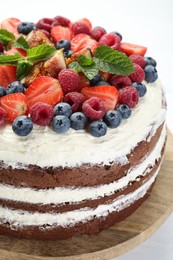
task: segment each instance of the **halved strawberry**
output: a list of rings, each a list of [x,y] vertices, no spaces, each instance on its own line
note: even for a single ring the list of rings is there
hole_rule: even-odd
[[[3,86],[7,88],[10,83],[17,80],[16,75],[16,67],[14,66],[0,65],[0,86]]]
[[[26,115],[28,111],[28,107],[27,107],[25,95],[22,93],[14,93],[12,94],[11,94],[4,96],[0,98],[0,106],[6,111],[7,119],[10,123],[14,121],[15,118],[21,115]]]
[[[57,26],[53,26],[51,30],[51,36],[54,42],[56,43],[61,40],[63,39],[64,40],[69,40],[70,42],[72,34],[72,33],[70,28],[66,27],[64,27],[59,25]]]
[[[84,49],[88,49],[87,48],[91,49],[92,54],[94,51],[98,46],[98,42],[90,37],[89,35],[85,34],[79,34],[75,36],[71,41],[71,49],[73,52],[77,52],[82,53]]]
[[[113,86],[96,86],[92,87],[87,87],[82,89],[81,92],[87,99],[93,97],[97,97],[101,99],[105,106],[106,111],[110,110],[115,109],[116,105],[118,101],[118,97],[119,93],[117,89]]]
[[[12,55],[16,53],[18,53],[23,57],[27,56],[26,55],[26,51],[24,49],[18,48],[11,48],[10,50],[6,51],[5,50],[5,55]]]
[[[19,34],[17,29],[18,25],[22,22],[18,19],[16,18],[11,17],[13,18],[8,18],[2,21],[1,24],[1,28],[4,29],[5,29],[16,35],[17,35]]]
[[[29,107],[38,102],[43,102],[53,106],[58,103],[62,101],[63,97],[63,92],[60,85],[58,80],[54,78],[46,76],[39,76],[41,77],[37,77],[27,89],[25,93],[26,97],[26,101]]]
[[[138,45],[124,42],[123,41],[120,45],[120,50],[127,54],[127,56],[130,56],[132,54],[138,54],[142,56],[144,56],[147,50],[147,48],[143,46]]]

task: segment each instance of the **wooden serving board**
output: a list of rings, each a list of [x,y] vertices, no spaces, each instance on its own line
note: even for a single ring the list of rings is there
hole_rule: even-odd
[[[4,236],[0,236],[0,260],[9,260],[13,259],[18,260],[62,260],[66,259],[70,260],[79,259],[84,260],[93,259],[91,260],[110,259],[124,253],[138,245],[154,233],[162,223],[166,220],[173,210],[173,136],[169,132],[165,155],[163,163],[150,197],[129,217],[125,220],[96,236],[86,236],[74,237],[73,239],[65,241],[46,242],[36,241],[21,240]]]

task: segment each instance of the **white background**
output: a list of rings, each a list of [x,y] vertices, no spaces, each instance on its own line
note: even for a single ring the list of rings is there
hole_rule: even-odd
[[[173,0],[98,0],[100,1],[92,0],[45,0],[47,1],[29,0],[25,1],[19,0],[1,0],[0,3],[1,16],[0,21],[8,17],[15,17],[20,19],[23,21],[36,21],[43,17],[52,17],[59,15],[65,16],[72,21],[76,21],[80,18],[86,17],[92,21],[93,26],[101,26],[106,28],[107,32],[118,31],[122,34],[124,41],[141,45],[148,47],[147,56],[150,56],[156,59],[158,64],[157,68],[159,76],[164,84],[166,91],[168,106],[167,120],[168,126],[173,132],[173,64]],[[117,258],[119,260],[173,260],[173,213],[169,218],[152,237],[141,245],[129,252]]]

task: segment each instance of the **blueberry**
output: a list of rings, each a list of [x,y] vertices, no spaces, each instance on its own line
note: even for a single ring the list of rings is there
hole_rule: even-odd
[[[69,118],[63,115],[58,115],[54,117],[52,123],[52,128],[55,132],[60,133],[64,133],[68,131],[70,127],[70,122]]]
[[[7,94],[10,94],[20,92],[24,93],[25,87],[24,89],[24,84],[23,84],[19,81],[15,81],[13,82],[9,85],[8,86],[6,90]]]
[[[153,83],[158,77],[157,71],[155,67],[151,65],[147,65],[147,67],[146,65],[144,69],[145,75],[145,80],[149,83]]]
[[[13,132],[20,136],[26,136],[31,132],[33,128],[33,124],[31,118],[24,115],[18,117],[13,121],[12,128]]]
[[[116,110],[110,110],[108,111],[107,111],[104,117],[104,119],[103,119],[107,126],[111,128],[116,128],[120,125],[122,120],[122,116],[120,112]]]
[[[72,114],[70,118],[71,125],[71,129],[72,128],[76,130],[79,130],[84,129],[86,125],[88,120],[84,113],[80,112],[76,112]]]
[[[35,29],[35,24],[31,22],[23,22],[19,24],[17,29],[19,33],[25,34],[26,35],[30,32]]]
[[[2,86],[0,86],[0,97],[4,96],[8,93],[6,93],[6,88],[5,88]]]
[[[90,123],[89,127],[89,131],[92,136],[99,137],[104,136],[107,132],[107,126],[105,122],[101,121],[92,121],[94,122]]]
[[[71,46],[71,45],[70,41],[63,39],[59,41],[55,44],[56,49],[58,50],[63,48],[65,50],[63,51],[67,51],[70,50]]]
[[[146,86],[144,84],[136,82],[135,81],[132,85],[135,87],[139,94],[139,97],[142,97],[146,94],[147,90]]]
[[[90,80],[90,84],[93,86],[95,86],[100,80],[101,82],[101,75],[100,74],[96,74],[98,75],[94,76],[94,78]]]
[[[69,51],[63,51],[65,59],[66,58],[70,58],[72,54],[73,54],[75,53],[71,50],[67,50]]]
[[[55,116],[58,115],[63,115],[67,117],[70,117],[72,113],[72,111],[71,107],[68,103],[62,102],[60,103],[58,103],[54,108],[54,112]]]
[[[119,32],[115,31],[111,32],[119,36],[121,41],[122,41],[122,37],[123,38],[121,34]]]
[[[104,81],[100,81],[96,83],[95,86],[109,86],[110,84],[108,82]]]
[[[146,65],[151,65],[155,67],[157,66],[157,64],[155,60],[151,57],[144,57],[144,59],[146,63]]]
[[[124,104],[120,104],[117,108],[116,110],[120,112],[123,119],[126,119],[130,117],[131,115],[131,109],[128,105]]]

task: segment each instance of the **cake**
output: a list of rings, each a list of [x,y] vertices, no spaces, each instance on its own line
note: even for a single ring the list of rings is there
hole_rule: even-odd
[[[0,195],[0,234],[23,238],[47,240],[66,239],[76,235],[86,234],[91,235],[96,234],[124,219],[135,211],[149,196],[158,174],[163,158],[166,139],[166,126],[165,122],[166,104],[162,84],[157,74],[155,59],[145,56],[147,48],[142,46],[123,42],[121,34],[117,32],[107,33],[103,27],[97,27],[93,28],[90,21],[85,18],[73,23],[66,18],[58,16],[53,19],[47,18],[42,18],[35,24],[31,22],[22,22],[16,18],[9,18],[1,23],[0,36],[1,47],[0,66]]]

